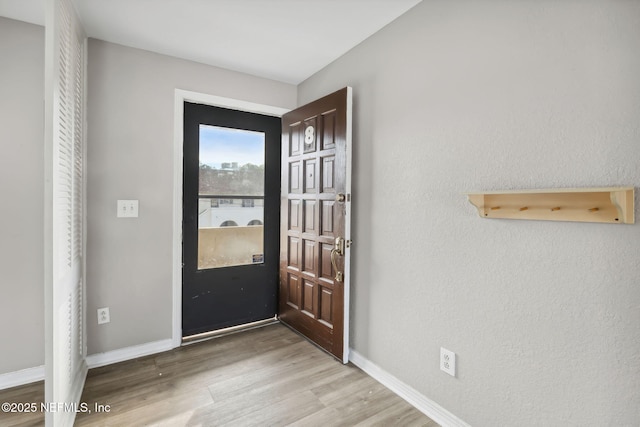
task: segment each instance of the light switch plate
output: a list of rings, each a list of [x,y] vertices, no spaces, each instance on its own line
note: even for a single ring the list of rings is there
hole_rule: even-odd
[[[138,217],[139,201],[137,200],[117,200],[117,217]]]

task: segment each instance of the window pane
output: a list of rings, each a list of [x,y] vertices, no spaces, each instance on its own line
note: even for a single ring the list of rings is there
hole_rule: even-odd
[[[259,263],[263,263],[264,179],[264,157],[265,137],[264,133],[205,125],[200,125],[199,165],[198,256],[198,269],[203,269]]]

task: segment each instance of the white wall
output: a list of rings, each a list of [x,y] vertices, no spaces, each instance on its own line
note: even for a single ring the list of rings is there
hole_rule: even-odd
[[[299,105],[349,84],[354,87],[355,137],[354,149],[353,346],[357,351],[473,426],[607,426],[637,425],[640,418],[640,226],[481,219],[462,193],[473,190],[640,185],[640,1],[464,1],[430,0],[424,2],[299,86]],[[458,375],[455,379],[438,370],[439,346],[458,353]]]
[[[44,188],[43,184],[44,84],[44,28],[0,17],[0,146],[2,150],[0,157],[0,196],[2,203],[0,218],[0,333],[3,343],[0,352],[0,374],[44,365],[44,299],[43,208]]]
[[[171,338],[172,334],[172,271],[173,153],[174,93],[176,88],[285,108],[294,108],[296,101],[296,87],[290,85],[96,40],[90,40],[88,68],[88,232],[87,255],[88,355]],[[139,199],[139,219],[116,219],[116,199]],[[110,306],[111,323],[97,326],[96,308]]]

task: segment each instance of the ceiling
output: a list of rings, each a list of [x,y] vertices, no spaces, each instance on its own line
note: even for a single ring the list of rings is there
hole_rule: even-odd
[[[107,0],[73,0],[88,36],[99,39],[293,84],[298,84],[336,59],[420,2],[422,0]],[[37,24],[44,25],[44,0],[0,0],[0,16]]]

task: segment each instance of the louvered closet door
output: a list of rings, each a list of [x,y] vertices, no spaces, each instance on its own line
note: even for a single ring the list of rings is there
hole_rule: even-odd
[[[45,176],[47,181],[45,189],[45,244],[46,358],[45,403],[78,403],[87,370],[85,362],[84,315],[84,213],[84,111],[86,38],[70,0],[47,0],[46,51],[46,95]],[[76,411],[56,410],[45,412],[46,425],[72,425]]]

